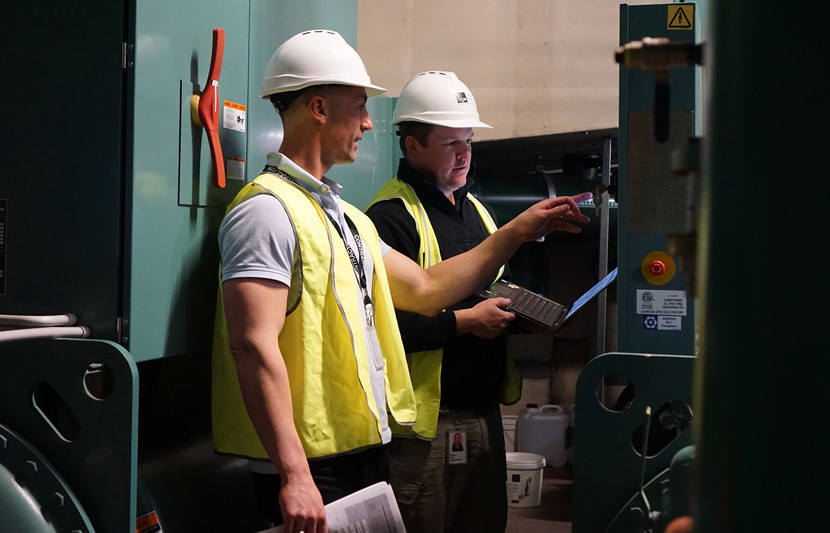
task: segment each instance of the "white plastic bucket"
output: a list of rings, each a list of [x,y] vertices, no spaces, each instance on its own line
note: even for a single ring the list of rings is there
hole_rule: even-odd
[[[502,419],[505,442],[505,448],[506,452],[511,452],[516,451],[515,441],[516,439],[516,426],[518,415],[502,415]]]
[[[507,468],[507,478],[506,483],[508,503],[508,507],[532,507],[540,505],[542,488],[543,475],[545,464],[545,457],[537,454],[520,452],[507,452],[506,456]]]
[[[516,429],[516,451],[538,454],[544,456],[548,465],[557,468],[565,465],[567,461],[566,438],[566,433],[568,425],[568,416],[563,408],[558,405],[544,405],[540,407],[530,405],[518,415]]]

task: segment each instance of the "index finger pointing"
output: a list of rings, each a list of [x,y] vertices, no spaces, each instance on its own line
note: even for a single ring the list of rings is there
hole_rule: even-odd
[[[591,192],[585,192],[580,194],[572,196],[570,197],[577,203],[581,203],[593,198],[593,193]]]

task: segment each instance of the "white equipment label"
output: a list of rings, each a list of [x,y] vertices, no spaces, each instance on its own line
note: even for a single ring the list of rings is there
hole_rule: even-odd
[[[243,159],[228,157],[226,160],[226,177],[229,179],[244,181],[245,177],[245,160]]]
[[[645,315],[687,316],[687,297],[685,291],[657,290],[649,290],[637,289],[637,314]]]

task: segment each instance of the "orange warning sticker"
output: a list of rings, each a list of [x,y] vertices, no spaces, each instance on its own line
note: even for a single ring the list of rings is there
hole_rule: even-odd
[[[668,6],[667,30],[692,30],[694,22],[694,4],[673,4]]]
[[[225,100],[223,102],[223,124],[224,128],[245,133],[246,129],[246,106]]]
[[[159,520],[155,512],[154,511],[141,517],[136,520],[136,533],[160,533],[162,532]]]

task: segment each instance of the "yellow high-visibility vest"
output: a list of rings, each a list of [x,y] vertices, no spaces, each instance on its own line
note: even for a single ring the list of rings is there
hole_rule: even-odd
[[[320,206],[302,187],[267,173],[261,175],[241,190],[227,212],[240,203],[259,194],[273,194],[286,209],[297,237],[301,276],[293,276],[289,290],[288,313],[278,340],[288,373],[293,407],[293,419],[307,457],[323,457],[381,444],[381,423],[371,386],[361,307],[362,303],[355,295],[359,291],[352,265],[336,231]],[[354,223],[374,263],[373,285],[371,289],[378,340],[383,354],[387,404],[392,418],[400,424],[412,424],[415,420],[415,402],[376,230],[370,220],[356,208],[343,201],[343,209]],[[255,458],[268,458],[244,406],[234,362],[230,352],[220,286],[214,335],[212,390],[213,445],[217,451]]]
[[[441,400],[441,372],[443,356],[443,348],[407,353],[407,360],[414,389],[417,406],[416,422],[414,426],[401,426],[390,422],[393,433],[400,435],[414,435],[427,439],[435,439]],[[387,182],[377,193],[370,204],[395,198],[400,199],[414,220],[420,239],[420,245],[418,254],[420,266],[426,269],[442,260],[436,235],[423,205],[412,187],[397,178]],[[506,361],[506,370],[505,379],[502,384],[500,401],[507,405],[517,402],[521,396],[522,380],[516,369],[512,357],[508,354]],[[498,228],[484,205],[471,194],[467,192],[467,197],[475,207],[488,232],[492,234]],[[504,273],[503,265],[493,281],[498,280]]]

